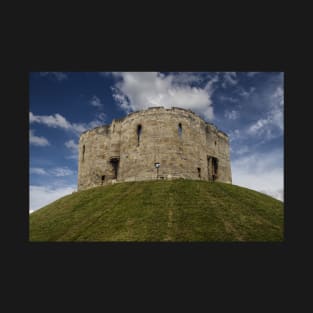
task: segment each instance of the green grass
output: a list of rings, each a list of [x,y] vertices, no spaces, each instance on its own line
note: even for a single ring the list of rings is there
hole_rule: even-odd
[[[258,192],[238,186],[222,183],[212,183],[204,181],[180,180],[171,181],[155,181],[122,183],[81,191],[64,197],[34,212],[30,216],[29,241],[142,241],[149,242],[172,241],[186,242],[195,241],[224,241],[228,242],[237,241],[283,241],[283,231],[284,219],[282,202]]]

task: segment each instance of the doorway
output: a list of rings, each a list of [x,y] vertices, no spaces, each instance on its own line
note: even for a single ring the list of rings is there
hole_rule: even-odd
[[[207,159],[208,161],[208,180],[210,181],[214,181],[218,179],[218,158],[210,156],[209,155]]]
[[[112,157],[110,160],[110,161],[112,168],[113,172],[113,176],[112,179],[117,179],[118,175],[119,165],[119,157]]]

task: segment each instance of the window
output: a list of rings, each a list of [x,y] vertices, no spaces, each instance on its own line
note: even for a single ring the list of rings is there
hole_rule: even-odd
[[[82,161],[84,161],[85,149],[85,145],[83,145],[82,152]]]
[[[137,127],[137,145],[138,147],[140,143],[140,139],[142,131],[142,126],[139,124]]]
[[[180,122],[178,125],[178,134],[181,139],[182,136],[182,125]]]
[[[102,175],[101,178],[101,183],[103,186],[103,184],[105,180],[105,175]]]
[[[201,168],[197,168],[198,173],[198,177],[201,178]]]

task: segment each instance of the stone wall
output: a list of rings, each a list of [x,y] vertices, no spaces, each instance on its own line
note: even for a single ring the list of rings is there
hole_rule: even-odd
[[[79,145],[78,188],[80,190],[119,181],[133,181],[159,179],[166,179],[185,178],[192,179],[213,180],[231,183],[231,173],[228,136],[213,125],[206,122],[191,111],[178,108],[166,109],[162,107],[158,107],[132,113],[120,120],[115,120],[109,125],[98,127],[83,133],[80,138]],[[156,162],[161,163],[158,172],[155,167]],[[214,167],[218,169],[214,174]]]

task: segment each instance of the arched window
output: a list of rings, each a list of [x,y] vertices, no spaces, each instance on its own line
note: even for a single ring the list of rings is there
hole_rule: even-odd
[[[138,145],[137,143],[138,147],[140,143],[140,139],[142,131],[142,125],[139,124],[137,127],[137,139]]]
[[[182,125],[180,122],[178,125],[178,134],[181,139],[182,136]]]
[[[84,161],[85,149],[85,145],[83,145],[82,150],[82,161]]]

